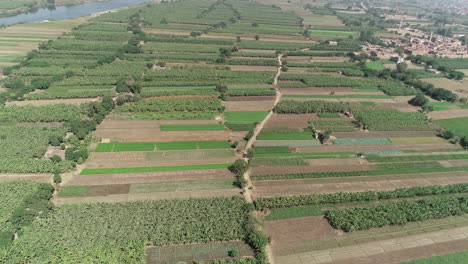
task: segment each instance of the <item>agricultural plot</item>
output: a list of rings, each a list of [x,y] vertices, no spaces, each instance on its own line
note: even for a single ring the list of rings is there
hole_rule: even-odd
[[[349,58],[363,50],[362,32],[377,32],[393,23],[355,12],[360,6],[336,4],[266,1],[262,3],[226,0],[153,3],[102,14],[75,28],[57,40],[43,43],[19,65],[6,68],[0,115],[0,171],[3,179],[14,173],[48,173],[67,172],[52,201],[57,207],[47,204],[24,229],[9,225],[16,209],[36,189],[21,185],[0,187],[9,198],[0,220],[19,236],[0,251],[0,263],[74,263],[81,261],[121,263],[160,263],[191,262],[268,263],[264,250],[269,241],[275,263],[320,263],[324,262],[361,263],[354,257],[363,257],[374,263],[385,263],[395,255],[406,256],[403,245],[412,245],[414,258],[423,256],[426,238],[441,248],[444,238],[462,245],[464,240],[449,235],[466,233],[468,158],[462,148],[438,136],[443,130],[452,130],[458,136],[464,136],[465,106],[461,103],[447,103],[430,100],[435,112],[427,113],[406,103],[420,91],[392,77],[372,74],[389,66],[389,60],[360,63]],[[0,31],[0,42],[7,48],[14,48],[16,37],[22,43],[34,43],[42,38],[3,35]],[[419,68],[409,70],[417,79],[433,77]],[[439,59],[440,63],[464,68],[464,61]]]
[[[468,137],[468,131],[467,126],[468,118],[464,117],[460,118],[445,119],[435,120],[435,123],[444,128],[445,130],[452,131],[458,136],[461,137]]]
[[[246,225],[249,208],[241,198],[215,198],[209,199],[174,200],[151,202],[136,202],[116,204],[104,204],[56,207],[44,220],[47,225],[41,225],[37,222],[33,224],[27,233],[2,252],[9,255],[1,262],[12,263],[32,258],[40,262],[45,261],[60,261],[63,256],[63,252],[67,252],[67,258],[77,260],[87,258],[101,258],[111,259],[118,262],[122,260],[126,262],[145,263],[145,246],[150,245],[154,246],[183,243],[220,241],[244,239],[246,234],[242,226]],[[60,241],[59,246],[48,247],[47,234],[52,232],[56,234],[54,241]],[[83,249],[78,252],[72,252],[62,250],[70,243],[78,245]],[[77,215],[89,215],[91,223],[76,220]],[[102,225],[109,226],[107,233],[112,232],[111,240],[107,239],[102,230]],[[153,236],[143,241],[141,234],[153,233]],[[185,208],[183,215],[177,213],[173,208]],[[155,230],[148,232],[147,224],[151,222]],[[199,225],[201,219],[206,217],[204,227]],[[37,253],[38,248],[47,249],[45,253]],[[32,243],[32,241],[41,241],[42,245],[38,247],[37,242]],[[103,234],[96,237],[84,234]],[[189,232],[193,235],[187,236],[183,234]],[[148,212],[159,212],[156,214],[148,214]],[[99,242],[93,239],[99,237]],[[131,248],[129,242],[133,240]],[[198,212],[203,212],[202,216]]]
[[[221,149],[230,148],[231,146],[228,142],[224,141],[180,141],[178,142],[128,142],[106,143],[100,143],[97,148],[95,152],[111,152],[134,151],[144,151],[167,150],[181,150],[204,149]]]

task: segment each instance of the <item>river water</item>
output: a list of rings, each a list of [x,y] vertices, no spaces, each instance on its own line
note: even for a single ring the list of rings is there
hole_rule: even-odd
[[[15,16],[0,18],[0,25],[10,25],[22,22],[38,22],[46,20],[62,20],[75,18],[85,16],[92,14],[114,9],[137,5],[147,2],[152,0],[110,0],[112,1],[102,2],[86,3],[70,6],[59,6],[52,10],[47,8],[42,8],[37,10],[37,12],[27,13],[20,14]]]

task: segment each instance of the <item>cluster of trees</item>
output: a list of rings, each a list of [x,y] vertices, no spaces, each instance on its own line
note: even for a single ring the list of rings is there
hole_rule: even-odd
[[[412,72],[407,70],[407,63],[399,63],[396,70],[385,69],[380,71],[370,70],[371,69],[364,70],[366,76],[374,76],[378,77],[382,79],[394,79],[402,81],[402,82],[419,90],[428,96],[436,100],[443,101],[454,102],[458,99],[457,95],[450,91],[446,89],[441,88],[437,88],[432,84],[424,82],[416,78],[416,75]]]
[[[242,159],[237,159],[229,168],[230,171],[235,174],[236,178],[235,183],[236,186],[243,189],[247,184],[247,182],[244,177],[245,171],[246,173],[249,168],[249,163]]]
[[[465,76],[463,72],[457,71],[455,71],[452,67],[455,65],[445,65],[440,63],[440,62],[441,61],[436,58],[419,55],[408,55],[407,59],[416,64],[425,64],[425,68],[433,67],[431,68],[436,69],[445,73],[446,73],[446,77],[450,79],[462,80]]]

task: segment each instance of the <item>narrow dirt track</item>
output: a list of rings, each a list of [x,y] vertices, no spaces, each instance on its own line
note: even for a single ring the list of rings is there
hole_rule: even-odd
[[[248,141],[244,150],[245,158],[244,158],[248,163],[249,159],[247,155],[246,155],[255,142],[258,135],[266,124],[273,114],[273,109],[278,103],[281,99],[282,94],[278,88],[278,80],[282,70],[282,58],[283,54],[279,54],[277,58],[278,60],[278,66],[277,71],[274,78],[273,86],[276,92],[275,102],[268,114],[262,121],[262,122],[255,127],[254,131],[254,135]],[[244,196],[247,202],[253,203],[252,192],[253,187],[252,182],[250,176],[250,171],[247,171],[244,175],[244,177],[247,182],[246,187],[244,190]],[[268,255],[268,260],[270,264],[275,264],[272,249],[268,244],[266,248],[267,257]]]

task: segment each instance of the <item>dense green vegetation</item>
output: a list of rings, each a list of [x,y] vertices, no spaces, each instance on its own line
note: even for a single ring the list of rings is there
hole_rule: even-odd
[[[39,221],[34,222],[20,238],[13,243],[11,247],[0,250],[0,258],[2,263],[19,263],[27,260],[35,262],[70,263],[87,259],[100,262],[104,261],[135,263],[145,263],[144,249],[145,245],[164,245],[168,244],[235,240],[240,239],[247,239],[249,233],[245,231],[249,220],[247,215],[250,210],[250,206],[244,202],[241,197],[234,198],[219,198],[120,203],[114,204],[67,205],[55,208]],[[84,214],[88,218],[77,221]],[[69,250],[72,246],[76,250]]]
[[[274,107],[274,112],[281,114],[296,114],[319,113],[338,113],[348,111],[350,105],[343,103],[339,103],[320,101],[305,101],[301,102],[289,100],[285,100],[280,102]]]
[[[389,191],[378,191],[356,192],[345,192],[325,194],[317,194],[294,196],[282,196],[263,198],[258,198],[255,202],[256,207],[260,209],[267,208],[278,208],[302,206],[310,205],[331,204],[347,203],[351,202],[366,201],[373,201],[391,199],[428,196],[432,195],[449,194],[464,193],[468,192],[468,184],[453,184],[455,185],[437,186],[428,186],[420,187],[402,188]]]
[[[459,198],[440,197],[415,201],[405,201],[382,205],[362,207],[347,209],[334,209],[326,212],[325,216],[330,223],[334,228],[341,229],[347,232],[358,230],[362,230],[389,225],[399,225],[411,222],[442,218],[450,216],[462,215],[468,212],[468,199],[465,197]]]

